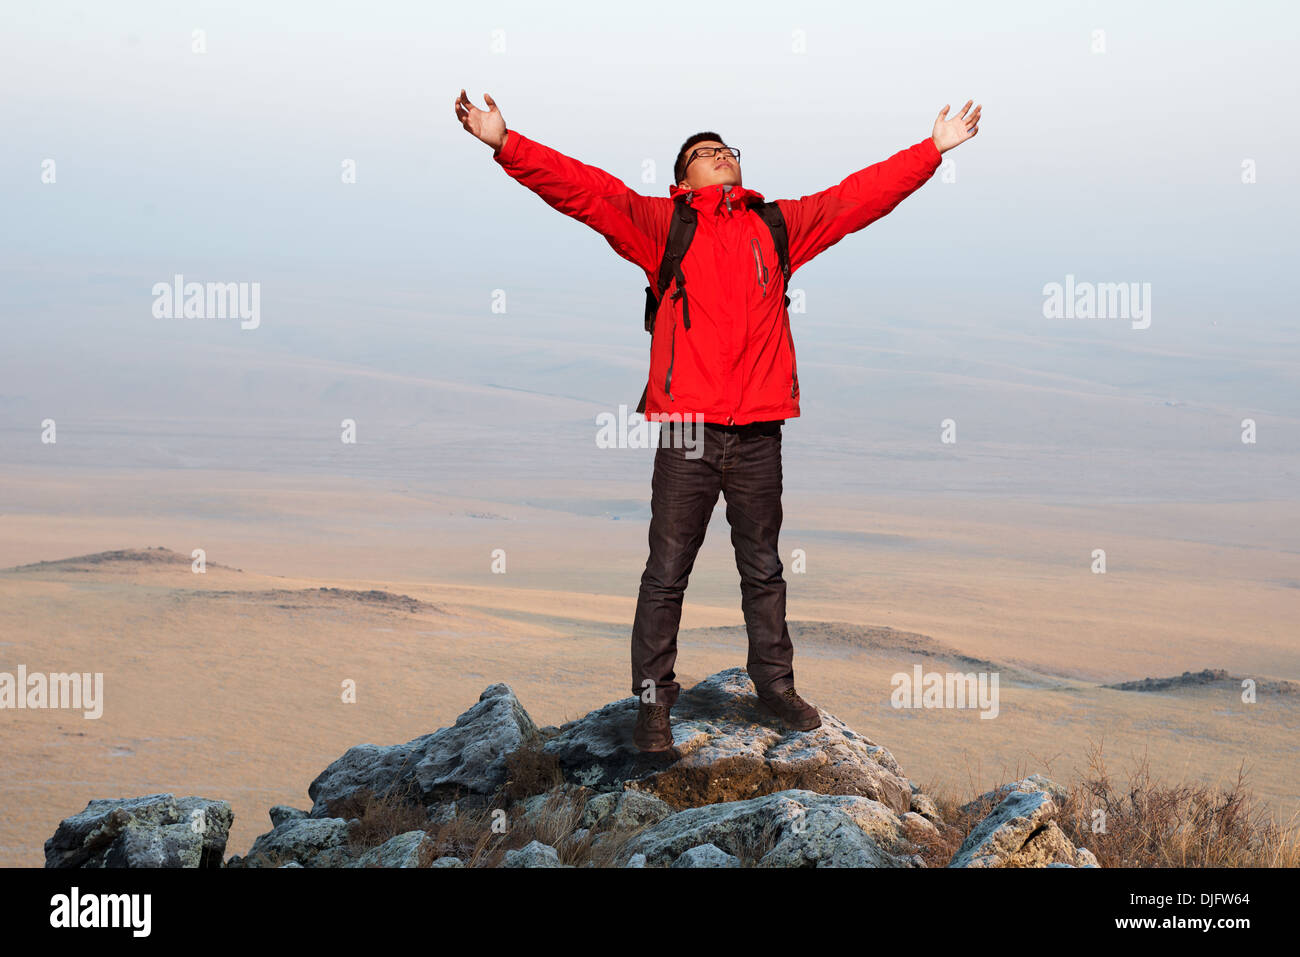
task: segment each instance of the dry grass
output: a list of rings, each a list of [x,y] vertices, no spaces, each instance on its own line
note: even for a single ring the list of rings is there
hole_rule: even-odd
[[[1300,837],[1295,818],[1283,825],[1251,793],[1242,767],[1226,787],[1196,783],[1170,784],[1153,779],[1147,753],[1136,759],[1120,785],[1107,768],[1102,745],[1089,743],[1087,771],[1068,788],[1068,796],[1059,800],[1058,824],[1074,844],[1092,851],[1101,867],[1300,867]],[[945,866],[974,827],[992,810],[995,801],[959,796],[944,788],[925,789],[952,829],[942,830],[942,841],[922,850],[928,866]],[[1022,766],[1016,773],[997,782],[996,789],[1029,775]],[[1044,775],[1051,778],[1050,761],[1040,761]],[[977,796],[990,789],[971,787]]]
[[[421,806],[408,789],[406,793],[389,791],[378,795],[367,789],[359,789],[345,802],[339,802],[334,814],[347,820],[358,819],[349,829],[349,843],[356,850],[362,852],[381,845],[394,836],[414,830],[424,830],[428,825],[427,810]]]
[[[740,867],[755,867],[761,859],[774,849],[779,841],[779,828],[774,821],[769,821],[762,831],[752,839],[748,839],[742,835],[737,840],[731,851],[740,861]]]
[[[955,806],[956,802],[949,802],[951,806],[947,806],[927,791],[927,795],[931,796],[940,811],[945,823],[935,823],[936,834],[915,835],[912,839],[927,868],[945,867],[960,847],[966,836],[978,821],[977,817],[964,827],[946,823],[954,817],[961,817]]]
[[[599,867],[614,866],[621,849],[637,832],[595,829],[575,839],[573,835],[580,827],[587,800],[587,795],[556,789],[549,793],[533,813],[525,816],[520,805],[508,809],[506,801],[496,801],[479,808],[459,812],[455,818],[427,828],[431,843],[424,866],[443,856],[458,856],[466,867],[497,867],[503,864],[507,851],[522,848],[535,840],[554,847],[561,863],[574,866]]]
[[[564,784],[564,779],[557,756],[542,749],[543,740],[539,735],[505,757],[507,779],[501,791],[502,798],[508,801],[522,800],[528,797],[549,791]]]
[[[1071,840],[1091,849],[1102,867],[1295,867],[1300,865],[1300,839],[1294,819],[1281,826],[1248,788],[1243,763],[1226,787],[1197,784],[1166,784],[1152,780],[1148,757],[1144,752],[1120,787],[1112,780],[1099,745],[1089,749],[1089,773],[1073,789],[1059,823]]]

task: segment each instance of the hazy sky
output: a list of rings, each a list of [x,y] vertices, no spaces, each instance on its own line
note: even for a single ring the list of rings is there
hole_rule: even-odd
[[[979,138],[955,151],[957,183],[933,182],[891,217],[833,251],[808,271],[828,280],[864,265],[883,277],[899,269],[999,288],[1014,269],[1187,277],[1210,265],[1257,277],[1289,260],[1285,226],[1297,213],[1295,66],[1300,17],[1288,3],[1089,3],[909,4],[661,3],[642,8],[576,3],[73,3],[7,3],[0,70],[4,121],[5,253],[36,258],[117,257],[130,264],[190,256],[222,262],[405,265],[455,277],[467,266],[486,279],[506,270],[519,282],[536,279],[575,256],[572,275],[635,280],[637,275],[582,224],[567,223],[511,182],[452,115],[452,100],[463,85],[480,106],[486,88],[519,131],[619,176],[647,194],[666,195],[675,148],[691,131],[713,127],[744,149],[745,183],[773,199],[810,193],[926,137],[940,105],[978,98],[988,118]],[[57,188],[41,188],[40,162],[58,162]],[[1239,164],[1255,158],[1259,183],[1242,189]],[[658,184],[638,182],[647,157],[664,169]],[[340,162],[357,160],[358,183],[340,184]],[[191,53],[191,30],[205,30],[207,53]],[[1090,53],[1093,29],[1105,30],[1106,53]],[[805,33],[807,53],[790,52],[796,29]],[[491,52],[492,30],[504,31],[505,52]]]
[[[744,183],[773,200],[809,194],[928,136],[938,108],[974,97],[985,109],[979,137],[951,152],[956,182],[933,179],[886,218],[834,246],[794,277],[810,304],[794,321],[806,417],[827,421],[869,401],[879,424],[936,420],[939,407],[918,406],[941,381],[1070,385],[1086,393],[1189,405],[1225,420],[1263,413],[1297,437],[1297,312],[1290,286],[1299,200],[1296,54],[1300,20],[1292,4],[1126,3],[660,3],[636,7],[589,3],[135,2],[6,2],[0,44],[0,254],[0,429],[26,431],[50,409],[219,416],[274,405],[286,415],[311,415],[342,375],[393,374],[479,385],[511,384],[614,408],[640,396],[649,346],[641,322],[643,275],[586,226],[555,212],[505,174],[453,116],[452,101],[463,86],[477,105],[491,91],[512,129],[612,173],[646,194],[666,196],[676,147],[695,130],[714,129],[743,150]],[[193,280],[261,283],[261,328],[154,319],[150,287],[179,273]],[[1152,283],[1152,324],[1043,318],[1042,287],[1070,274],[1082,281]],[[314,361],[337,370],[314,387],[284,388],[278,365]],[[494,288],[508,290],[509,315],[488,312]],[[647,158],[658,164],[658,182],[640,182]],[[341,183],[343,161],[356,161],[357,182]],[[41,182],[45,161],[55,161],[56,182]],[[193,53],[193,31],[202,29],[206,52]],[[1248,159],[1258,182],[1241,182]],[[1137,431],[1116,440],[1145,446]]]

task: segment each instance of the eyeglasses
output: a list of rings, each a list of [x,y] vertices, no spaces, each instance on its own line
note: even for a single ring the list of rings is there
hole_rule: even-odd
[[[729,154],[734,159],[738,160],[740,155],[740,149],[725,147],[704,147],[694,150],[688,160],[686,166],[688,167],[695,158],[710,158],[719,153]]]

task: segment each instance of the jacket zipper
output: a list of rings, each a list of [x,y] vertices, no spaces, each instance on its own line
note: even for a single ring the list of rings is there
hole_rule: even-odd
[[[676,401],[670,390],[670,385],[674,361],[675,361],[675,340],[676,322],[674,318],[671,336],[671,345],[670,362],[666,376],[664,389],[671,401]]]
[[[785,321],[791,354],[792,374],[792,380],[791,397],[794,398],[798,390],[797,373],[797,368],[795,362],[795,356],[792,332],[789,325],[788,313],[787,311]]]
[[[755,258],[756,266],[756,274],[762,290],[762,298],[766,297],[767,270],[762,263],[759,242],[756,237],[751,237],[751,243]]]

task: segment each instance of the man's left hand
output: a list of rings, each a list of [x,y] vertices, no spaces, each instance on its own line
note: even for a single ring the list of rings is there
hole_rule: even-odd
[[[980,117],[981,106],[977,105],[972,113],[966,115],[974,100],[968,100],[958,115],[950,119],[945,119],[950,107],[947,103],[939,113],[934,125],[932,140],[940,153],[947,151],[977,134]]]

